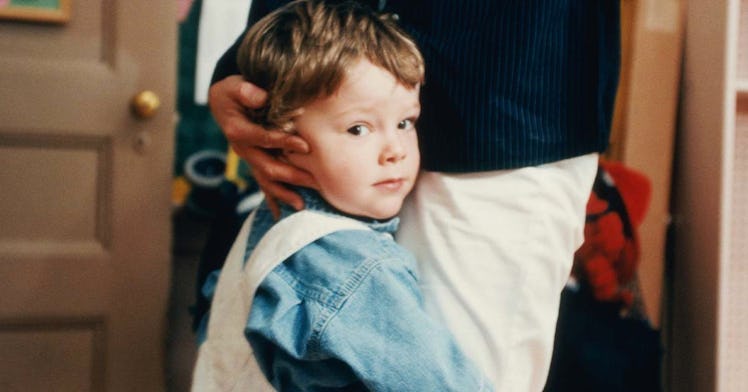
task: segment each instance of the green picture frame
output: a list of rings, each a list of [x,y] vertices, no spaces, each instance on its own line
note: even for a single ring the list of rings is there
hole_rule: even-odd
[[[44,23],[55,23],[59,24],[67,22],[70,19],[71,13],[72,0],[0,0],[0,19],[5,19]]]

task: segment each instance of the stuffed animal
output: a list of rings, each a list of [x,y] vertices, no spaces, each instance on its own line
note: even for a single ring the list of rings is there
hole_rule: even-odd
[[[587,218],[584,232],[586,240],[575,255],[571,284],[562,292],[552,360],[545,392],[596,391],[620,391],[661,392],[661,366],[662,350],[659,331],[655,330],[647,319],[643,301],[638,289],[637,268],[639,264],[639,246],[637,229],[641,224],[650,201],[651,185],[644,175],[617,162],[601,161],[587,206]]]
[[[649,180],[642,174],[617,162],[601,160],[598,172],[587,207],[587,214],[584,232],[585,241],[575,254],[574,265],[572,275],[580,284],[587,285],[594,299],[601,302],[619,304],[622,312],[628,312],[637,307],[638,313],[643,313],[641,301],[636,280],[636,273],[639,262],[639,246],[637,230],[643,220],[650,201],[651,187]]]

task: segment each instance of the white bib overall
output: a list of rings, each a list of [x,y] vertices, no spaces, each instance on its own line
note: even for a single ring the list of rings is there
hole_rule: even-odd
[[[205,340],[199,348],[193,375],[192,392],[237,391],[274,391],[259,367],[244,333],[254,295],[261,282],[276,266],[305,246],[319,238],[339,230],[370,230],[367,226],[353,219],[322,214],[305,210],[293,214],[276,223],[260,240],[247,262],[243,263],[251,226],[255,216],[254,212],[246,219],[228,255],[218,281],[212,302]]]

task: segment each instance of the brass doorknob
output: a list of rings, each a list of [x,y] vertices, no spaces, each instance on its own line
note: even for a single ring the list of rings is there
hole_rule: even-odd
[[[144,90],[135,95],[132,99],[130,104],[133,114],[142,119],[147,119],[154,116],[160,106],[160,100],[157,94],[149,90]]]

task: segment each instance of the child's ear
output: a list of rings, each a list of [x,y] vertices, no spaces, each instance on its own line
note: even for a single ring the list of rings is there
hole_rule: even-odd
[[[290,134],[295,135],[297,134],[294,122],[291,120],[286,123],[279,126],[280,131]]]
[[[296,122],[299,116],[301,116],[304,112],[304,108],[300,107],[289,112],[288,115],[288,121],[284,125],[283,130],[289,133],[294,134],[299,134],[296,130]]]

